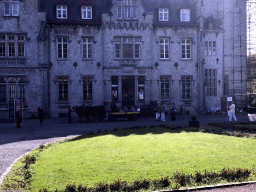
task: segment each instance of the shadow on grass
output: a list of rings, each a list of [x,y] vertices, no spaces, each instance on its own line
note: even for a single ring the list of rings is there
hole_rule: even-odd
[[[159,134],[170,133],[175,134],[183,132],[197,132],[201,129],[197,128],[193,128],[178,126],[172,126],[165,124],[161,124],[157,126],[151,126],[147,127],[139,126],[129,128],[117,129],[113,130],[115,131],[93,133],[94,132],[91,132],[86,135],[79,136],[75,138],[69,140],[66,142],[70,142],[80,140],[87,138],[97,137],[109,135],[113,135],[117,137],[125,137],[131,135],[140,135],[155,134]]]
[[[138,135],[155,134],[159,134],[170,133],[175,134],[183,132],[199,132],[215,134],[219,135],[223,135],[241,137],[256,137],[255,132],[256,134],[256,122],[238,122],[234,123],[209,123],[207,127],[201,128],[188,127],[178,126],[173,126],[166,124],[162,124],[155,126],[153,125],[148,127],[138,126],[133,127],[129,128],[117,129],[108,132],[105,130],[102,132],[99,131],[98,133],[91,132],[86,135],[84,135],[68,140],[68,142],[70,142],[80,140],[87,138],[98,137],[108,135],[113,135],[117,137],[125,137],[131,135]]]

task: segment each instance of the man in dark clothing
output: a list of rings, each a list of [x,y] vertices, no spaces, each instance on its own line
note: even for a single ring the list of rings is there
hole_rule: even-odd
[[[183,106],[181,104],[180,107],[179,119],[182,119],[180,118],[184,119],[183,110]]]
[[[38,109],[38,113],[41,125],[42,125],[44,116],[44,113],[43,108],[42,110],[39,106]]]

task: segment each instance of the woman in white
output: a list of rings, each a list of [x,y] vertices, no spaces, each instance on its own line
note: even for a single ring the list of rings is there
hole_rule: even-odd
[[[230,106],[229,117],[229,122],[233,121],[232,120],[232,116],[234,119],[234,121],[237,121],[235,114],[235,104],[232,102]]]
[[[166,121],[165,118],[165,110],[166,106],[165,106],[164,102],[162,102],[161,109],[161,121]]]

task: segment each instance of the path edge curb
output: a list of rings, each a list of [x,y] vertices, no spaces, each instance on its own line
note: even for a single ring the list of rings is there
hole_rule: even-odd
[[[208,190],[220,188],[233,187],[238,186],[242,186],[246,185],[255,184],[256,182],[256,181],[249,181],[247,182],[243,182],[233,183],[223,184],[211,185],[195,187],[188,188],[174,189],[168,190],[152,191],[155,192],[177,192],[175,191],[180,192],[192,191],[203,190]]]
[[[36,147],[20,156],[21,157],[16,158],[6,170],[1,176],[0,179],[0,186],[1,186],[4,180],[4,179],[12,169],[15,164],[21,159],[32,151],[33,151],[39,147],[38,145],[37,147]],[[53,142],[49,142],[42,145],[45,145],[52,144],[66,140],[71,139],[75,137],[78,137],[82,135],[70,135],[72,136],[67,136],[67,138],[64,138]]]

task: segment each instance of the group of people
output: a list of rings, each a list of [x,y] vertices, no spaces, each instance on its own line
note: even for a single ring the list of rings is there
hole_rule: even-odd
[[[160,105],[160,102],[157,102],[157,105],[155,111],[156,117],[156,121],[166,121],[165,117],[166,111],[166,106],[164,102],[162,101]],[[235,113],[235,105],[232,101],[228,108],[229,123],[230,122],[232,122],[232,117],[236,123],[237,119]],[[171,121],[175,121],[176,119],[176,109],[175,104],[176,103],[172,102],[170,107],[170,111]],[[183,107],[184,106],[180,105],[179,113],[179,117],[178,118],[184,119]]]
[[[156,121],[160,121],[165,122],[166,120],[165,116],[166,112],[166,106],[164,102],[162,100],[161,105],[158,101],[155,111],[156,117]],[[234,102],[231,102],[228,112],[229,120],[229,122],[231,122],[233,117],[234,121],[237,121],[237,119],[235,115],[235,106]],[[111,110],[113,112],[117,110],[117,106],[115,102],[108,102],[106,106],[106,112],[107,112],[106,116],[108,116],[108,114]],[[176,103],[172,102],[170,107],[170,111],[171,121],[175,121],[176,119],[176,109],[175,104]],[[41,126],[43,124],[44,114],[44,112],[42,108],[38,107],[38,115],[40,122]],[[17,123],[17,128],[20,128],[21,118],[21,116],[19,112],[18,111],[16,115]],[[179,113],[179,117],[178,118],[184,119],[183,108],[183,107],[184,106],[180,105]],[[124,110],[127,111],[137,111],[141,110],[139,108],[131,107],[129,108],[125,107]],[[73,111],[70,105],[69,104],[68,111],[69,121],[71,124],[71,112]]]
[[[166,121],[165,115],[167,111],[166,110],[166,106],[164,102],[162,101],[160,105],[160,102],[157,102],[157,105],[155,111],[156,117],[156,121],[160,121],[160,120],[164,122],[165,121]],[[170,111],[171,121],[175,121],[176,119],[176,107],[174,102],[172,102],[170,107]],[[180,118],[184,119],[183,112],[183,107],[184,106],[180,105],[179,117],[177,118]]]

